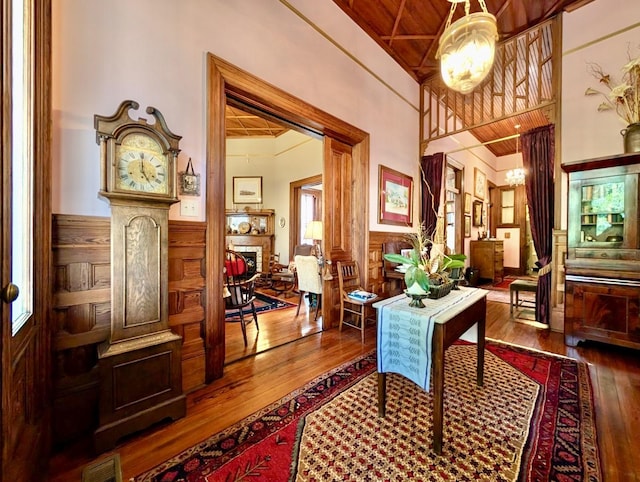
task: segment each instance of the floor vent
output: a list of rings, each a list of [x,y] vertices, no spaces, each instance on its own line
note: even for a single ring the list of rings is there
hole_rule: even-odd
[[[119,454],[115,454],[107,458],[94,463],[85,467],[82,472],[82,482],[122,482],[122,474]]]

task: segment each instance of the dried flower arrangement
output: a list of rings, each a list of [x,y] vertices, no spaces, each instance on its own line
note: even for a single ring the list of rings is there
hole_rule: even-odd
[[[628,125],[636,123],[640,123],[640,56],[632,58],[630,53],[628,54],[629,62],[622,69],[622,80],[619,82],[612,78],[609,74],[605,73],[600,65],[596,63],[590,63],[588,68],[590,72],[598,81],[608,89],[608,93],[596,89],[590,88],[586,90],[585,95],[600,95],[604,97],[604,101],[598,106],[598,111],[615,110],[620,119],[624,121]]]

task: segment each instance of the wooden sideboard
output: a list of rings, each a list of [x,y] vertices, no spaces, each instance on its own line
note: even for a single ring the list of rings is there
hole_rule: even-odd
[[[504,248],[502,240],[486,239],[488,240],[472,240],[470,243],[470,266],[479,270],[479,277],[483,279],[489,279],[495,282],[503,279],[504,275],[503,259],[504,255]]]

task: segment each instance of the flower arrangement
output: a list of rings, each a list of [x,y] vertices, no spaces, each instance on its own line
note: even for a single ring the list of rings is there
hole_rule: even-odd
[[[598,111],[615,110],[620,119],[624,121],[628,125],[636,123],[640,123],[640,57],[632,58],[628,54],[629,62],[622,69],[622,79],[619,83],[608,74],[604,72],[601,66],[595,63],[589,63],[589,72],[603,85],[608,89],[608,93],[593,88],[589,88],[585,91],[585,95],[599,95],[604,97],[604,101],[598,106]]]
[[[409,291],[415,286],[420,288],[425,292],[429,292],[430,285],[439,285],[445,283],[449,280],[449,274],[452,269],[464,267],[465,254],[454,254],[448,255],[440,251],[434,251],[438,248],[432,243],[422,224],[417,231],[406,236],[407,241],[412,245],[411,255],[407,257],[396,253],[388,253],[383,256],[387,261],[407,265],[405,276],[405,282]]]

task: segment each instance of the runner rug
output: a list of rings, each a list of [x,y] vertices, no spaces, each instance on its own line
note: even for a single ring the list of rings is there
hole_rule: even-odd
[[[570,359],[488,340],[486,353],[484,387],[477,387],[475,381],[475,345],[459,343],[446,350],[443,454],[437,457],[431,449],[432,430],[431,395],[398,374],[388,374],[386,418],[377,416],[377,382],[375,353],[360,358],[319,378],[239,423],[219,433],[133,480],[170,482],[185,481],[347,481],[390,480],[451,481],[479,480],[496,481],[601,480],[600,460],[596,440],[593,397],[587,364]]]
[[[263,312],[297,306],[296,304],[259,292],[255,292],[256,299],[254,303],[258,314]],[[239,318],[239,313],[237,309],[226,310],[225,314],[225,318],[227,321],[231,321],[236,318]],[[248,306],[243,310],[245,315],[251,314],[251,307]]]

